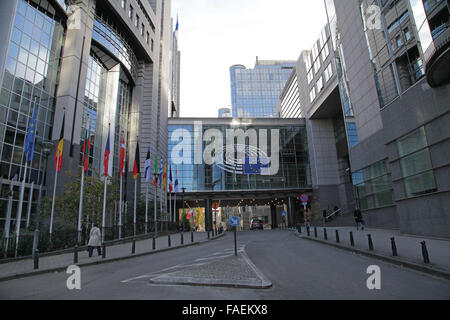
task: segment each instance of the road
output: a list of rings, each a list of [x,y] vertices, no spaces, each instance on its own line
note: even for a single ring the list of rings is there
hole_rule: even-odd
[[[81,290],[68,290],[65,284],[69,275],[63,272],[39,275],[0,283],[0,299],[113,299],[186,300],[281,300],[338,299],[450,299],[450,282],[396,266],[374,259],[354,254],[349,252],[296,237],[292,232],[280,230],[238,232],[238,242],[239,250],[245,250],[249,258],[272,284],[270,289],[251,289],[216,287],[151,284],[148,279],[153,276],[194,267],[200,264],[225,258],[234,254],[234,241],[232,233],[228,233],[222,238],[199,245],[111,263],[81,268]],[[367,268],[372,265],[378,265],[381,270],[381,290],[369,290],[366,285],[368,276]]]

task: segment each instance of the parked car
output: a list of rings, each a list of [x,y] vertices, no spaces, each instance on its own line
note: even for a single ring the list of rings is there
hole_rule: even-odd
[[[263,230],[264,228],[264,224],[262,220],[258,219],[253,219],[255,220],[252,220],[250,229],[253,230],[258,229]]]

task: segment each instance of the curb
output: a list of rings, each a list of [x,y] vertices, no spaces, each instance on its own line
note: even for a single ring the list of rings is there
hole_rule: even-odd
[[[199,245],[210,241],[215,240],[225,235],[225,232],[220,235],[211,238],[211,239],[202,240],[191,243],[168,248],[154,250],[154,251],[145,252],[137,254],[108,259],[100,260],[92,262],[73,264],[80,267],[84,267],[103,264],[141,257],[173,250],[180,249],[196,245]],[[0,282],[2,282],[33,276],[39,275],[47,273],[51,273],[64,271],[67,269],[67,265],[63,267],[60,267],[49,269],[28,272],[4,277],[0,277]]]
[[[355,253],[392,263],[399,266],[422,272],[427,274],[446,279],[446,280],[450,280],[450,272],[443,270],[430,267],[422,265],[412,262],[401,259],[375,253],[366,251],[352,247],[336,244],[332,242],[305,236],[299,234],[295,230],[294,235],[300,238],[324,244]]]

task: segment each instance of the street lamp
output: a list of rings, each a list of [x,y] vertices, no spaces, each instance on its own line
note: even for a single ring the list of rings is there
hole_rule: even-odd
[[[42,186],[43,182],[42,180],[41,182],[39,192],[37,208],[36,217],[36,227],[34,233],[33,244],[32,255],[33,259],[35,258],[35,254],[37,247],[38,249],[39,235],[40,213],[41,209],[42,195]],[[47,170],[48,158],[49,155],[54,145],[52,142],[48,141],[44,141],[40,142],[36,142],[42,149],[42,153],[44,157],[44,164],[45,162],[44,168],[45,172]],[[41,180],[41,170],[39,170],[39,174],[38,181]],[[43,180],[43,176],[42,179]]]
[[[184,197],[186,188],[184,186],[182,189],[182,205],[183,203],[182,216],[183,220],[182,221],[182,226],[183,232],[185,231],[184,228],[184,216],[185,218],[184,209]]]

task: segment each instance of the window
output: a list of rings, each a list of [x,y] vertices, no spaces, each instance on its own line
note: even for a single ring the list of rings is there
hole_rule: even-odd
[[[149,33],[147,30],[146,35],[146,43],[149,44]]]
[[[130,5],[129,7],[128,16],[131,20],[133,16],[133,7]]]
[[[360,208],[363,210],[372,209],[388,206],[393,204],[391,180],[387,168],[387,160],[382,160],[362,170],[353,173],[352,177],[356,199]]]
[[[143,23],[141,25],[141,35],[144,36],[145,32],[145,27]]]
[[[151,39],[151,51],[155,50],[154,49],[154,41],[155,40]]]
[[[323,82],[323,77],[321,76],[318,80],[316,84],[317,88],[317,92],[319,93],[323,88],[324,87]]]
[[[126,0],[121,0],[121,6],[124,10],[126,7]]]
[[[308,84],[310,84],[314,77],[312,70],[310,72],[309,70],[307,77],[308,75]]]
[[[411,39],[411,35],[410,32],[408,28],[405,28],[404,31],[405,37],[407,42],[408,41]]]
[[[333,74],[332,67],[331,63],[330,63],[325,70],[324,75],[324,80],[326,84],[329,81]]]
[[[313,87],[310,92],[310,101],[311,103],[315,100],[316,96],[315,87]]]
[[[431,160],[429,149],[428,150],[424,126],[397,141],[397,146],[400,157],[400,165],[405,187],[405,193],[406,197],[415,196],[432,192],[437,191]]]
[[[135,23],[135,27],[138,28],[139,26],[140,19],[138,15],[136,15]]]
[[[403,41],[401,37],[401,35],[398,35],[396,38],[396,43],[398,48],[399,48],[403,45]]]

